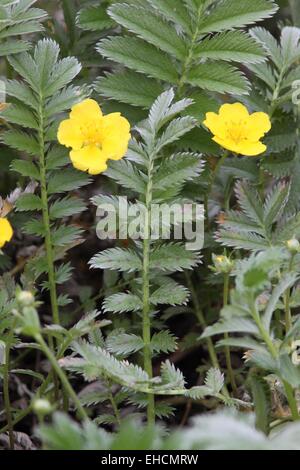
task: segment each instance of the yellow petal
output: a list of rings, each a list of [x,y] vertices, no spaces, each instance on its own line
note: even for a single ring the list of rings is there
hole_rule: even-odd
[[[208,112],[206,115],[206,119],[204,122],[204,124],[212,133],[213,134],[222,138],[226,138],[227,129],[225,123],[224,119],[223,119],[217,114],[213,112]]]
[[[243,104],[239,103],[235,103],[233,104],[225,104],[221,106],[219,111],[220,117],[226,121],[230,120],[228,121],[238,122],[242,120],[247,120],[249,117],[249,113],[247,109]]]
[[[90,99],[86,99],[80,103],[73,106],[70,114],[70,118],[78,121],[84,125],[84,123],[94,121],[92,120],[98,119],[102,116],[102,112],[100,107],[98,103],[94,100]]]
[[[130,125],[128,121],[118,113],[113,113],[108,115],[103,118],[103,140],[102,145],[104,153],[107,154],[109,159],[118,160],[122,158],[126,153],[128,149],[128,144],[131,137],[130,132]]]
[[[267,150],[267,146],[261,142],[259,141],[255,142],[245,141],[239,145],[239,149],[238,153],[245,156],[255,156],[259,155],[263,153]]]
[[[271,127],[271,122],[269,116],[265,113],[261,112],[257,112],[252,114],[249,118],[248,125],[248,139],[251,141],[257,141],[263,137],[266,133],[270,131]]]
[[[107,159],[107,155],[95,145],[86,146],[79,150],[74,150],[70,152],[70,157],[73,164],[76,169],[83,171],[88,171],[88,173],[94,175],[99,174],[103,172],[108,168],[106,163]]]
[[[58,133],[57,137],[60,144],[64,145],[64,146],[73,148],[74,150],[78,150],[82,147],[84,140],[81,130],[81,128],[78,122],[74,120],[69,119],[61,122],[59,126]]]
[[[0,248],[2,248],[5,244],[5,243],[10,241],[12,239],[13,235],[13,230],[11,225],[9,221],[5,218],[0,218]]]
[[[240,146],[236,144],[236,142],[231,139],[223,139],[217,136],[216,135],[213,139],[213,141],[214,141],[222,147],[226,149],[235,153],[239,153]]]

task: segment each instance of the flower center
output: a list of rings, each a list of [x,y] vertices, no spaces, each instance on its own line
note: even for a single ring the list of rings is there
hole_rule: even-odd
[[[102,147],[102,142],[103,138],[102,133],[102,128],[101,123],[95,122],[94,121],[81,127],[81,131],[84,138],[84,146],[87,146],[94,145],[101,149]]]
[[[226,122],[227,138],[232,140],[236,143],[234,144],[239,144],[241,141],[246,140],[247,136],[247,121],[242,119],[237,122],[232,120]]]

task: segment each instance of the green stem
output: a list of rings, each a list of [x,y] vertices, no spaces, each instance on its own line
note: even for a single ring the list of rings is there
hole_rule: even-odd
[[[200,5],[198,9],[198,13],[196,21],[196,27],[191,38],[189,49],[189,52],[187,56],[183,65],[183,68],[181,76],[178,84],[178,88],[177,93],[179,97],[182,97],[182,94],[183,88],[186,82],[187,75],[190,69],[193,62],[194,54],[194,50],[197,43],[197,41],[199,34],[199,28],[201,16],[203,8],[203,5]]]
[[[62,369],[59,365],[54,355],[40,334],[35,335],[35,339],[48,359],[52,366],[55,372],[59,378],[64,388],[73,402],[77,409],[78,413],[82,420],[87,420],[89,419],[76,394],[69,382],[68,378]]]
[[[291,412],[292,417],[294,421],[296,421],[300,419],[299,411],[298,408],[297,401],[295,397],[294,391],[290,384],[288,382],[284,381],[283,382],[284,388]]]
[[[51,382],[52,378],[52,372],[50,372],[45,379],[42,384],[38,389],[32,399],[32,403],[36,399],[34,398],[43,397],[48,386]],[[30,413],[31,413],[33,407],[31,403],[26,409],[22,410],[18,413],[17,414],[12,423],[13,427],[26,417]],[[58,359],[62,358],[65,352],[68,348],[71,342],[69,339],[62,344],[58,353],[57,356]],[[0,429],[0,435],[8,430],[8,425],[5,425],[4,427]]]
[[[225,346],[225,351],[226,363],[228,375],[232,389],[233,393],[236,394],[237,392],[237,387],[235,379],[234,372],[232,365],[231,358],[231,353],[230,348],[229,346]],[[229,274],[225,274],[224,277],[223,301],[223,303],[224,307],[228,305],[229,290]],[[229,339],[229,335],[230,334],[226,333],[224,335],[224,339],[227,340]]]
[[[269,350],[273,358],[277,360],[278,358],[278,352],[272,340],[264,326],[261,319],[259,314],[254,304],[253,303],[252,314],[254,319],[257,325],[261,335]],[[294,391],[291,385],[287,381],[282,380],[289,405],[291,412],[292,417],[295,421],[300,419],[300,417]]]
[[[9,437],[9,441],[10,449],[13,450],[14,448],[14,426],[12,418],[10,398],[9,387],[10,362],[10,353],[12,340],[13,340],[14,329],[13,326],[10,333],[8,336],[7,341],[5,345],[5,359],[3,377],[3,387],[4,403],[7,422]]]
[[[109,394],[110,401],[116,418],[117,422],[120,427],[121,424],[121,420],[120,413],[113,395],[112,391],[110,391]]]
[[[292,327],[292,320],[290,304],[291,290],[289,287],[286,292],[284,297],[285,309],[285,326],[286,332],[287,334]],[[294,254],[291,254],[288,273],[289,272],[291,272],[293,268]]]
[[[50,221],[48,202],[47,180],[46,175],[45,146],[44,131],[44,121],[43,98],[44,97],[40,96],[39,117],[39,146],[40,150],[39,157],[40,174],[41,194],[43,221],[45,232],[45,241],[48,271],[48,276],[50,293],[52,312],[53,322],[56,324],[60,324],[57,297],[55,275],[54,262],[53,247],[51,234]]]
[[[213,172],[210,182],[208,190],[208,195],[210,195],[214,184],[219,171],[227,157],[229,156],[229,152],[227,151],[225,151],[222,156],[222,157],[218,159],[218,162]]]
[[[152,194],[153,184],[152,180],[154,167],[154,155],[151,155],[149,159],[148,176],[148,180],[146,192],[146,208],[143,247],[143,271],[142,275],[143,281],[143,331],[144,353],[144,368],[151,379],[153,376],[152,358],[151,345],[151,320],[150,315],[151,311],[150,304],[150,281],[149,276],[150,254],[150,215],[152,200]],[[148,424],[154,424],[155,420],[155,402],[154,395],[150,394],[148,396],[148,405],[147,410]]]

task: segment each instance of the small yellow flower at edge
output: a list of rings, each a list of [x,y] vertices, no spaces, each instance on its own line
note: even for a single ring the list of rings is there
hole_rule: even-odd
[[[271,128],[271,122],[269,116],[263,112],[257,112],[250,114],[245,106],[239,102],[232,104],[225,104],[220,107],[219,114],[212,112],[207,112],[204,124],[214,135],[213,140],[221,146],[226,149],[241,155],[248,156],[256,156],[265,152],[267,147],[260,141]]]
[[[12,227],[10,223],[6,218],[1,218],[0,216],[0,249],[4,247],[4,245],[12,239],[13,235],[13,231]]]
[[[103,116],[101,109],[97,102],[91,99],[87,99],[72,108],[69,119],[61,122],[58,131],[58,139],[59,143],[72,149],[70,153],[70,158],[75,168],[82,171],[87,171],[93,175],[99,174],[103,172],[107,169],[107,159],[117,160],[121,159],[126,154],[130,137],[130,123],[119,113],[114,113]]]

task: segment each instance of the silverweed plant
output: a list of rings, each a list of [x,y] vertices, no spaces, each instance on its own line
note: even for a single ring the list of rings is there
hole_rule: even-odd
[[[300,26],[296,0],[119,0],[50,2],[29,0],[0,0],[0,150],[0,385],[0,449],[102,450],[299,449],[300,393],[300,305],[299,284],[300,262],[299,124],[300,72]]]

